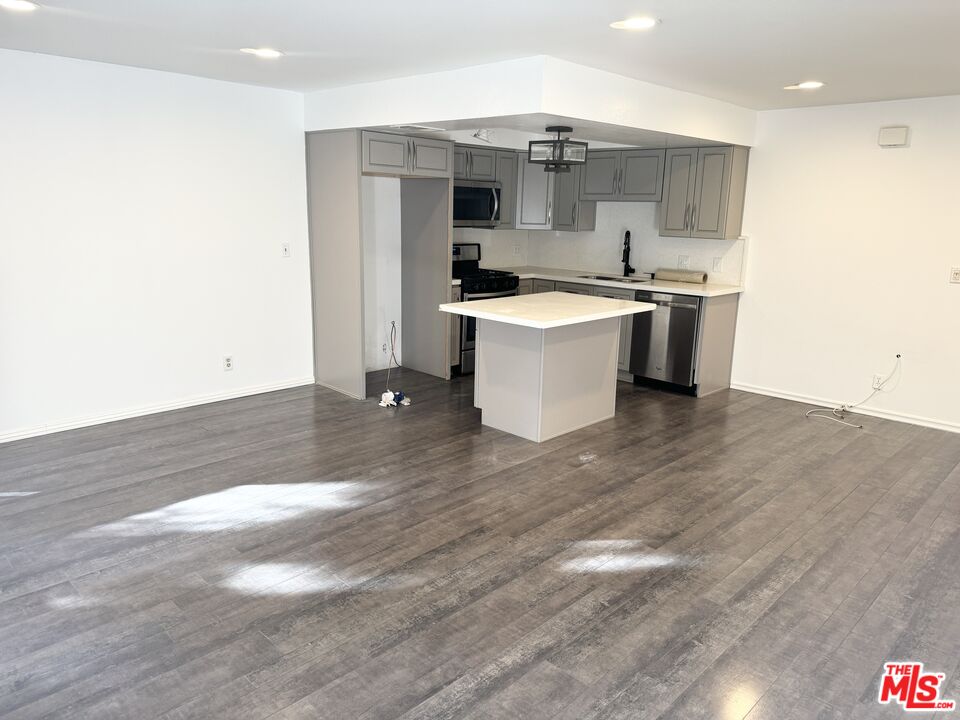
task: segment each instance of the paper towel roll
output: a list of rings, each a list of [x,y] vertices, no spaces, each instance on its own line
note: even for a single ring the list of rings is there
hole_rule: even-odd
[[[654,275],[656,280],[674,281],[703,284],[707,282],[707,273],[702,271],[663,268],[656,270]]]

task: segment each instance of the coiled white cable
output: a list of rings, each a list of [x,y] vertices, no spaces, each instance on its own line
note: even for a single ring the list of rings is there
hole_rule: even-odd
[[[857,403],[849,404],[842,404],[833,408],[817,408],[809,410],[805,413],[805,417],[810,417],[827,419],[851,427],[862,429],[863,425],[850,422],[845,419],[845,413],[866,403],[877,394],[882,391],[884,387],[898,372],[901,366],[901,356],[898,352],[896,356],[895,366],[873,390],[867,397]],[[829,415],[821,413],[830,413]]]

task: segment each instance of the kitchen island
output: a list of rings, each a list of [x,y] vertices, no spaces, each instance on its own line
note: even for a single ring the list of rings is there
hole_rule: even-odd
[[[555,292],[439,305],[441,311],[477,318],[475,392],[474,405],[482,410],[482,424],[534,441],[540,442],[612,417],[615,409],[619,336],[622,316],[651,311],[656,307],[649,303]]]

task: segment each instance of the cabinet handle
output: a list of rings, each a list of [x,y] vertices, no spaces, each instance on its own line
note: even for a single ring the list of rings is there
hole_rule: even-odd
[[[571,218],[571,223],[576,230],[576,225],[577,207],[578,205],[575,201],[572,207]]]
[[[690,218],[690,228],[692,232],[696,230],[696,211],[697,207],[695,202],[692,207]]]
[[[619,173],[618,194],[622,194],[624,181],[624,169],[620,167]]]
[[[412,159],[412,167],[414,173],[417,169],[417,145],[415,141],[412,141],[413,154]]]
[[[547,226],[552,226],[552,200],[548,200],[547,215]]]
[[[690,203],[687,203],[685,207],[683,219],[683,225],[682,229],[687,231],[688,227],[688,219],[690,208]]]
[[[407,142],[407,155],[406,164],[408,167],[408,171],[411,175],[413,171],[413,164],[412,160],[413,154],[413,141],[408,139]]]
[[[467,177],[472,177],[472,152],[467,150],[466,157],[466,166],[467,164],[466,173]]]

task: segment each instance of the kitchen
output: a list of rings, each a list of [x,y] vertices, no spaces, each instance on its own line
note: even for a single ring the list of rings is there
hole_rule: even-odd
[[[374,129],[314,134],[307,142],[331,144],[336,139],[351,152],[359,142],[359,169],[361,222],[352,228],[351,245],[362,236],[363,314],[363,368],[340,357],[339,376],[320,382],[363,399],[370,373],[394,365],[444,378],[475,373],[476,318],[437,315],[440,283],[449,283],[450,295],[443,303],[549,292],[560,292],[649,303],[648,312],[620,318],[616,374],[624,382],[647,380],[698,396],[729,388],[745,241],[740,235],[749,149],[737,146],[695,145],[690,138],[606,128],[605,137],[642,137],[654,148],[602,141],[592,150],[588,139],[572,140],[572,126],[548,126],[519,149],[491,144],[500,132],[516,143],[524,132],[486,128],[448,132],[436,127],[416,135]],[[307,154],[313,187],[321,187],[312,216],[329,216],[328,208],[343,203],[331,195],[330,186],[342,178],[342,169],[319,152]],[[324,271],[344,264],[329,256],[315,265],[315,295],[335,291],[342,302],[344,273]],[[332,250],[329,234],[314,229],[315,259]],[[543,160],[529,161],[531,151],[548,158],[578,157],[558,167]],[[414,214],[433,216],[435,222],[427,234]],[[486,146],[456,142],[458,137],[484,138]],[[332,337],[338,328],[315,329],[317,337]],[[428,185],[436,189],[431,199],[416,199]],[[349,386],[342,385],[344,370],[353,375]],[[338,244],[347,238],[339,227],[335,230]],[[453,261],[449,271],[441,264],[446,256]],[[452,206],[448,225],[441,217]],[[344,329],[358,341],[353,327]],[[321,379],[325,363],[317,362]],[[329,321],[339,326],[339,313]]]

